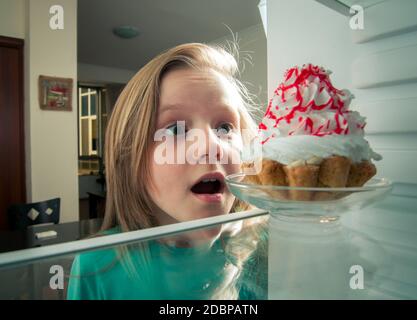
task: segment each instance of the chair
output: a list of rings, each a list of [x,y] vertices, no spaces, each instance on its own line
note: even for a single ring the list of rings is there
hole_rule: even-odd
[[[60,216],[60,197],[40,202],[24,204],[15,204],[10,206],[7,211],[9,224],[12,230],[21,229],[25,229],[30,226],[35,225],[41,224],[50,223],[58,224]]]

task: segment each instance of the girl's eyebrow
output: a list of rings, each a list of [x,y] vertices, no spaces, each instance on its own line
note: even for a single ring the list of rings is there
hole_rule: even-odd
[[[164,113],[164,112],[173,110],[178,109],[179,109],[184,106],[180,104],[170,104],[166,105],[160,106],[160,114]]]
[[[164,112],[173,110],[185,108],[186,104],[168,104],[166,105],[161,105],[160,108],[160,114],[163,114]],[[218,105],[220,108],[225,109],[228,111],[234,111],[235,107],[232,106],[226,103],[222,103]]]

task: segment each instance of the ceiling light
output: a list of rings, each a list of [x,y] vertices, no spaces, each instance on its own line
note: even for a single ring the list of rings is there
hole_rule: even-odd
[[[139,35],[139,31],[136,27],[130,26],[118,26],[120,27],[116,27],[113,29],[113,33],[117,36],[123,39],[130,39],[138,36]]]

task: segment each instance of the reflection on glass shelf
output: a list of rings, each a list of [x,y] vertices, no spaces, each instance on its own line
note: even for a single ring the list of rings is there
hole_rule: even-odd
[[[417,293],[417,186],[396,185],[391,194],[375,206],[357,210],[343,216],[340,224],[325,224],[325,228],[312,228],[310,221],[294,223],[294,217],[283,217],[267,214],[260,210],[254,215],[255,210],[209,218],[211,222],[196,220],[193,229],[186,223],[117,234],[117,229],[109,230],[108,235],[72,243],[72,250],[65,250],[70,244],[23,250],[0,255],[0,299],[63,299],[70,298],[115,299],[119,298],[136,299],[223,299],[281,299],[319,298],[342,299],[416,299]]]
[[[197,229],[161,237],[98,249],[76,254],[61,255],[50,259],[39,259],[31,263],[1,268],[2,257],[0,254],[0,299],[246,299],[267,299],[267,293],[267,228],[268,214]],[[117,227],[107,231],[103,238],[121,235]]]

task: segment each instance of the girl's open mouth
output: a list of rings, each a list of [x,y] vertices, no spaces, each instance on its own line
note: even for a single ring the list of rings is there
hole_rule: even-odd
[[[206,179],[194,185],[191,190],[193,193],[200,194],[211,194],[220,193],[221,189],[222,189],[222,185],[220,181],[216,179]]]
[[[201,177],[191,188],[191,192],[198,198],[206,202],[217,202],[221,201],[225,189],[224,178],[223,174],[217,172],[208,174]]]

